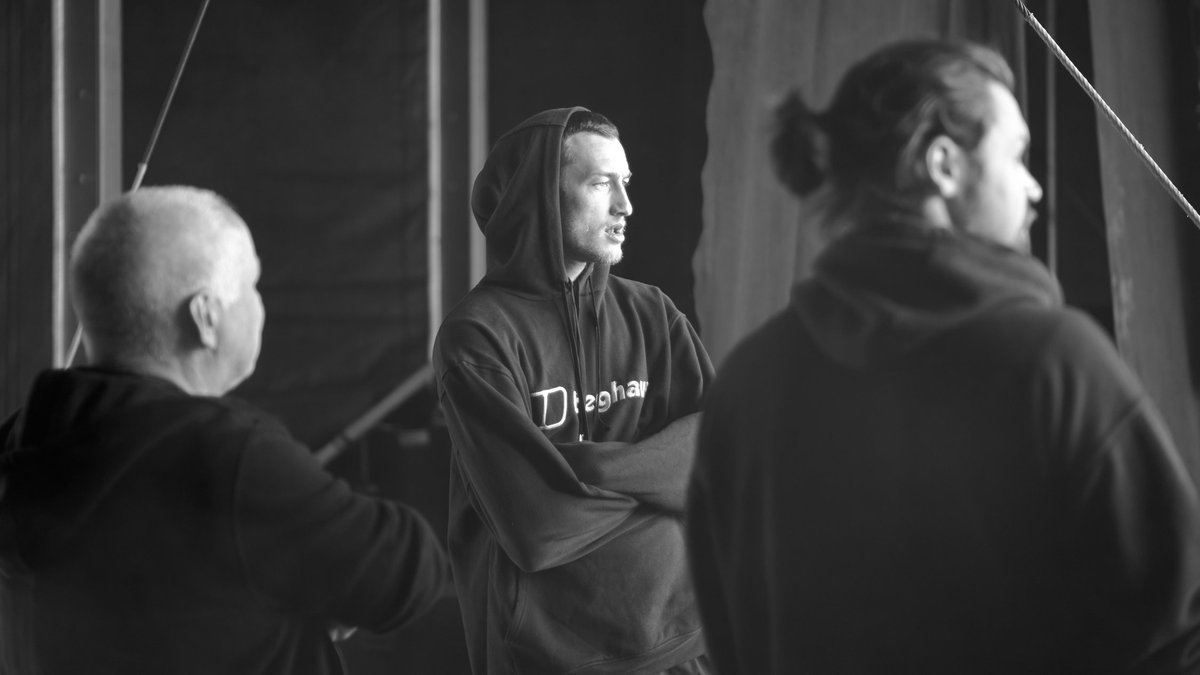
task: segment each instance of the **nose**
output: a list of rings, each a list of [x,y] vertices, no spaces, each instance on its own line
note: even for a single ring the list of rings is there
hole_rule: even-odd
[[[612,209],[613,215],[630,216],[634,210],[628,192],[628,188],[624,183],[617,182],[616,187],[613,192]]]
[[[1039,203],[1043,197],[1043,188],[1034,176],[1026,169],[1029,182],[1028,191],[1029,199],[1031,203]]]

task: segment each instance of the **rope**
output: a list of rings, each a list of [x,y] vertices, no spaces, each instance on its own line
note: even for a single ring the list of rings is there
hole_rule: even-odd
[[[189,36],[176,68],[165,99],[153,128],[142,160],[138,163],[136,173],[129,192],[139,190],[145,176],[148,165],[183,73],[192,52],[194,44],[208,7],[211,0],[203,0],[192,26]],[[81,325],[77,325],[65,361],[65,366],[70,367],[74,362],[82,341],[82,332]]]
[[[203,0],[192,27],[189,37],[176,68],[167,95],[161,108],[142,160],[138,165],[138,169],[130,191],[135,191],[140,187],[148,166],[149,161],[161,132],[168,111],[173,101],[174,96],[191,53],[199,30],[211,0]]]
[[[1196,226],[1200,228],[1200,216],[1175,185],[1149,154],[1142,145],[1074,64],[1053,38],[1037,20],[1022,0],[1014,0],[1017,7],[1029,24],[1060,62],[1117,129],[1179,206],[1183,209],[1187,216]]]

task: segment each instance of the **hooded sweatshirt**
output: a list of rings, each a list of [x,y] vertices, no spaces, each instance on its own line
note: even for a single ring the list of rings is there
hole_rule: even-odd
[[[687,566],[681,518],[694,448],[690,442],[651,448],[631,445],[656,434],[674,420],[695,412],[713,369],[691,325],[659,289],[610,275],[608,265],[590,265],[573,284],[565,275],[559,204],[560,149],[564,125],[573,108],[537,114],[500,138],[475,183],[471,205],[488,244],[488,275],[448,314],[435,341],[434,366],[452,444],[449,547],[474,673],[655,673],[702,654],[702,638]]]
[[[333,624],[383,630],[403,625],[432,607],[447,584],[449,570],[437,536],[420,515],[408,508],[356,494],[320,468],[311,455],[273,418],[235,400],[192,396],[159,378],[89,369],[44,372],[36,379],[26,406],[0,429],[0,672],[11,675],[131,674],[322,674],[343,672],[328,630]]]
[[[837,240],[819,257],[813,278],[797,285],[789,306],[743,342],[723,365],[707,400],[689,503],[689,543],[711,654],[723,675],[783,673],[1195,673],[1200,579],[1200,499],[1158,413],[1101,330],[1082,313],[1063,307],[1058,285],[1036,259],[969,235],[914,225],[891,223]]]

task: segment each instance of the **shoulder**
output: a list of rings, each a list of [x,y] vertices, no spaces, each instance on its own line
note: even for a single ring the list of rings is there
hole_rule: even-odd
[[[208,464],[232,472],[239,492],[286,492],[308,486],[326,484],[331,478],[318,462],[312,449],[295,438],[281,420],[244,400],[232,397],[197,399],[196,404],[204,407],[211,417],[204,426],[196,429]]]
[[[1123,362],[1118,353],[1113,339],[1092,317],[1077,309],[1067,308],[1041,320],[1049,328],[1045,347],[1048,354],[1062,354],[1064,358],[1074,358],[1105,361],[1114,364]]]
[[[243,448],[254,443],[273,442],[287,445],[298,444],[281,420],[247,401],[234,397],[205,397],[187,396],[161,402],[163,410],[157,413],[150,411],[146,414],[167,416],[178,424],[190,427],[189,432],[194,434],[208,445],[220,448]]]
[[[617,297],[635,299],[645,301],[659,302],[661,301],[670,302],[669,298],[658,286],[610,274],[607,280],[607,291]]]
[[[484,286],[474,288],[456,304],[444,317],[435,337],[435,344],[456,344],[473,337],[501,330],[521,314],[521,300],[509,294],[497,291]]]
[[[617,276],[610,275],[605,290],[606,301],[611,301],[621,308],[635,312],[641,315],[657,315],[672,321],[683,316],[669,296],[658,287],[654,285]]]
[[[1140,380],[1120,354],[1111,336],[1089,314],[1074,308],[1022,307],[999,313],[980,331],[972,351],[982,356],[972,362],[979,368],[988,368],[994,381],[1005,387],[1014,400],[1024,401],[1023,408],[1044,435],[1046,452],[1074,448],[1092,452],[1116,429],[1146,414],[1158,415]]]
[[[781,357],[789,355],[798,356],[807,352],[806,346],[811,344],[811,340],[795,312],[789,308],[778,312],[767,319],[767,321],[737,342],[724,361],[721,372],[751,370],[776,367]]]
[[[1031,361],[1035,365],[1061,364],[1087,368],[1099,367],[1105,370],[1125,370],[1124,364],[1110,335],[1103,330],[1095,320],[1081,310],[1069,307],[1052,308],[1024,305],[993,313],[974,332],[997,354],[1009,354],[1011,359]]]
[[[1044,338],[1037,349],[1034,366],[1045,387],[1060,396],[1068,395],[1095,402],[1110,399],[1109,405],[1124,407],[1146,397],[1140,381],[1120,354],[1112,338],[1089,316],[1078,310],[1069,309],[1057,313],[1046,321]]]
[[[546,339],[548,325],[562,320],[561,312],[549,298],[541,299],[521,296],[486,287],[476,287],[447,314],[438,328],[434,341],[432,359],[438,378],[447,371],[465,363],[508,370],[525,349],[535,349],[539,342]]]

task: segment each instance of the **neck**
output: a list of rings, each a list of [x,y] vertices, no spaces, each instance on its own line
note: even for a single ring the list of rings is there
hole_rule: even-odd
[[[568,280],[572,282],[576,281],[578,278],[586,268],[586,263],[568,262],[565,265],[565,273]]]
[[[945,200],[937,196],[930,196],[921,204],[921,213],[929,224],[942,229],[954,229],[948,206]]]
[[[109,356],[92,359],[90,365],[160,378],[171,382],[187,393],[194,396],[221,396],[232,388],[222,381],[207,354],[197,353],[174,358],[165,358],[148,355],[141,355],[129,357]]]

